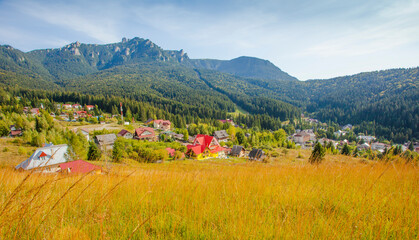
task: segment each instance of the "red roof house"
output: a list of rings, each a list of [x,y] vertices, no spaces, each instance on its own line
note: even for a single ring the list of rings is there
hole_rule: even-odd
[[[171,122],[167,120],[154,120],[153,124],[154,128],[155,128],[166,131],[169,130],[170,130],[171,126]]]
[[[203,159],[211,157],[219,157],[217,158],[225,157],[225,148],[221,147],[215,137],[206,135],[198,134],[195,139],[192,145],[187,145],[187,155],[194,158],[199,159]]]
[[[61,172],[74,173],[91,173],[89,172],[101,173],[102,169],[101,167],[82,160],[78,160],[76,161],[68,162],[60,164],[59,167],[61,170]]]
[[[94,105],[86,105],[86,110],[88,110],[89,111],[94,109]]]
[[[151,141],[152,141],[156,140],[156,136],[153,128],[147,127],[143,127],[135,129],[134,135],[134,139],[139,139],[137,140],[145,139]]]

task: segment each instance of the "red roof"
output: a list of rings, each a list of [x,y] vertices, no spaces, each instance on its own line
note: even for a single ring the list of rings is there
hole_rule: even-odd
[[[198,134],[195,139],[193,145],[189,145],[188,144],[187,149],[192,151],[197,155],[201,154],[203,152],[208,148],[211,153],[214,153],[219,152],[225,150],[225,148],[221,147],[216,139],[212,136]],[[213,143],[212,145],[210,144]]]
[[[41,157],[46,157],[48,155],[44,152],[43,152],[38,156]]]
[[[17,136],[22,134],[22,131],[20,130],[12,130],[11,133],[12,136]]]
[[[71,173],[88,173],[95,170],[101,170],[101,167],[82,160],[78,160],[76,161],[68,162],[60,164],[59,166],[62,170],[63,171],[69,169]]]
[[[86,105],[87,108],[94,108],[94,105]]]
[[[170,125],[171,125],[171,122],[168,120],[163,120],[159,119],[161,120],[155,120],[153,121],[157,124]]]
[[[139,128],[135,129],[135,137],[140,138],[138,139],[147,138],[151,138],[155,136],[155,133],[153,128],[147,127],[141,127],[143,128]],[[144,134],[146,131],[147,133],[147,131],[151,133],[152,134]]]
[[[218,120],[223,123],[229,122],[227,123],[231,123],[234,121],[229,119],[228,119],[226,120]]]
[[[122,137],[126,135],[127,133],[131,133],[130,132],[124,129],[123,129],[116,135],[118,136],[122,136]]]

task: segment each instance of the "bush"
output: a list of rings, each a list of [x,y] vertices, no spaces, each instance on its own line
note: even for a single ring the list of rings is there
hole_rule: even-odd
[[[27,150],[23,147],[19,147],[18,150],[18,154],[21,155],[25,155],[26,156],[27,154]]]

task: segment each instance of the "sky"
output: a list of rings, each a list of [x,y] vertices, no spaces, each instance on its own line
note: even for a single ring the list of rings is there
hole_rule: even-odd
[[[190,58],[208,58],[228,60],[241,56],[251,56],[269,60],[282,70],[301,80],[330,78],[368,71],[419,66],[419,0],[285,0],[215,0],[211,1],[191,0],[76,0],[72,1],[52,0],[0,0],[0,44],[7,44],[26,52],[36,49],[57,48],[73,42],[102,44],[118,42],[124,37],[130,38],[137,37],[149,39],[164,49],[171,50],[184,49]]]

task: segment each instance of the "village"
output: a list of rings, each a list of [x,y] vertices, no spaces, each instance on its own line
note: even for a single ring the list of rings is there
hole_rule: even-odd
[[[303,130],[297,129],[288,135],[284,130],[275,131],[259,132],[236,125],[232,119],[217,120],[215,126],[189,124],[186,129],[176,128],[171,121],[162,119],[149,119],[142,124],[123,117],[123,108],[120,104],[121,115],[104,113],[95,105],[67,104],[55,103],[55,111],[46,112],[42,103],[38,108],[23,107],[23,112],[26,116],[39,117],[41,113],[49,115],[54,121],[63,123],[70,131],[83,137],[89,146],[89,152],[86,159],[74,159],[78,154],[74,152],[74,147],[64,144],[42,143],[41,147],[35,150],[30,157],[14,168],[18,170],[34,170],[46,172],[62,172],[71,173],[102,172],[102,168],[84,160],[104,160],[117,161],[121,158],[132,158],[140,161],[145,159],[149,162],[159,163],[170,160],[192,159],[196,160],[237,158],[264,162],[277,155],[272,149],[278,147],[300,149],[312,149],[316,143],[320,143],[332,154],[341,154],[364,157],[381,156],[391,149],[396,149],[401,153],[407,150],[419,153],[419,142],[408,142],[402,145],[392,144],[388,141],[380,142],[373,136],[361,134],[354,136],[353,126],[348,124],[335,131],[330,139],[326,137],[327,125],[315,119],[309,118],[304,118],[306,128],[313,127]],[[22,128],[10,124],[8,137],[12,138],[21,137],[24,132]],[[132,141],[141,143],[152,150],[142,152],[138,146],[137,153],[133,153],[130,149],[135,145]],[[115,147],[117,140],[130,142],[126,142]],[[69,157],[70,148],[73,152],[73,158]]]

